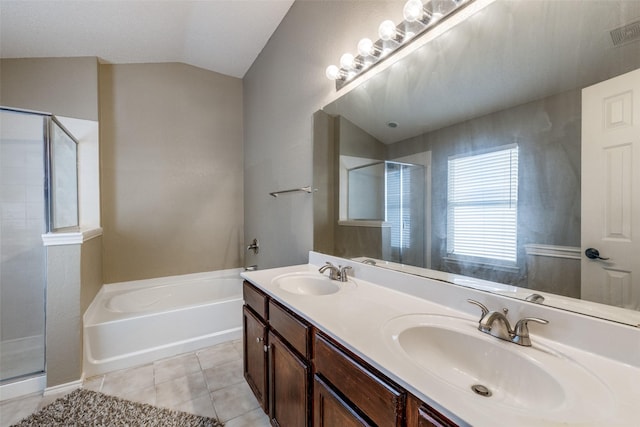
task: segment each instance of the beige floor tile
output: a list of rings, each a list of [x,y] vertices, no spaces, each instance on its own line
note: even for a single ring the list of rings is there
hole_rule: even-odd
[[[40,393],[2,402],[0,405],[0,427],[7,427],[14,424],[30,415],[36,411],[42,399]]]
[[[149,364],[138,367],[114,372],[105,375],[101,391],[107,394],[116,396],[125,395],[130,395],[133,391],[146,389],[154,386],[154,382],[153,365]]]
[[[104,380],[104,376],[95,376],[84,380],[83,383],[82,388],[85,389],[93,391],[100,392],[101,391]]]
[[[241,358],[243,357],[243,341],[241,340],[235,340],[231,342],[234,348],[235,348]]]
[[[193,414],[200,416],[208,417],[213,418],[218,418],[215,410],[213,404],[211,397],[208,393],[199,397],[189,401],[176,405],[167,406],[168,408]]]
[[[201,367],[197,357],[193,352],[175,357],[154,362],[153,364],[155,377],[155,385],[165,381],[185,376],[192,373],[200,371]]]
[[[156,405],[156,391],[155,386],[151,386],[146,388],[137,390],[133,390],[116,394],[114,396],[135,402],[148,404],[152,405]]]
[[[211,393],[215,409],[219,417],[220,421],[224,422],[237,417],[260,406],[248,385],[244,382],[235,385],[229,386]]]
[[[156,385],[156,404],[159,406],[175,405],[192,400],[196,398],[209,393],[204,377],[203,373],[199,371],[182,377],[160,383]]]
[[[262,412],[257,401],[244,381],[242,369],[242,340],[236,340],[204,349],[197,352],[157,361],[153,363],[86,379],[83,383],[83,388],[108,394],[130,400],[169,408],[208,417],[216,417],[223,421],[228,421],[227,427],[260,427],[269,425],[268,417]],[[0,403],[0,427],[9,427],[65,394],[44,396],[36,394]]]
[[[261,408],[258,408],[230,420],[225,423],[225,427],[270,427],[269,417],[265,414]]]
[[[241,359],[210,368],[204,371],[204,376],[210,391],[218,390],[228,386],[240,383],[244,381],[243,370],[243,363]]]
[[[240,359],[242,356],[237,351],[232,343],[228,342],[211,347],[197,352],[197,356],[200,362],[201,368],[204,370],[220,365]]]

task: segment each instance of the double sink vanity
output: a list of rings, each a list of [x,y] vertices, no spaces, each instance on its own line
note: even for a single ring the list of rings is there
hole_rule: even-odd
[[[310,252],[309,264],[244,273],[244,375],[273,425],[298,427],[307,425],[332,427],[368,425],[387,426],[545,426],[568,425],[593,426],[640,426],[637,404],[640,400],[640,328],[615,323],[408,274],[377,268],[363,263]]]

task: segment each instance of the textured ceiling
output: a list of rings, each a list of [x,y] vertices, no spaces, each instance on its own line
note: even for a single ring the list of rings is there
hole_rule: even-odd
[[[76,0],[52,1],[0,0],[0,57],[7,58],[96,56],[105,62],[120,63],[181,62],[235,77],[242,78],[255,60],[291,6],[294,0],[203,0],[197,1],[161,0]]]

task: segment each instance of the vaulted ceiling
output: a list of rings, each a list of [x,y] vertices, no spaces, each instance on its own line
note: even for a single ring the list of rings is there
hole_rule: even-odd
[[[0,0],[0,57],[9,58],[98,56],[104,62],[117,63],[181,62],[235,77],[242,78],[255,60],[295,0],[94,0],[36,1],[14,0]]]

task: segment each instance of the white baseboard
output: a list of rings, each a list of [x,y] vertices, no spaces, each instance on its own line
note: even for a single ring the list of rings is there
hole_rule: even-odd
[[[82,385],[82,380],[78,380],[71,382],[50,387],[47,387],[44,391],[44,396],[55,394],[64,393],[70,392],[81,387]]]

